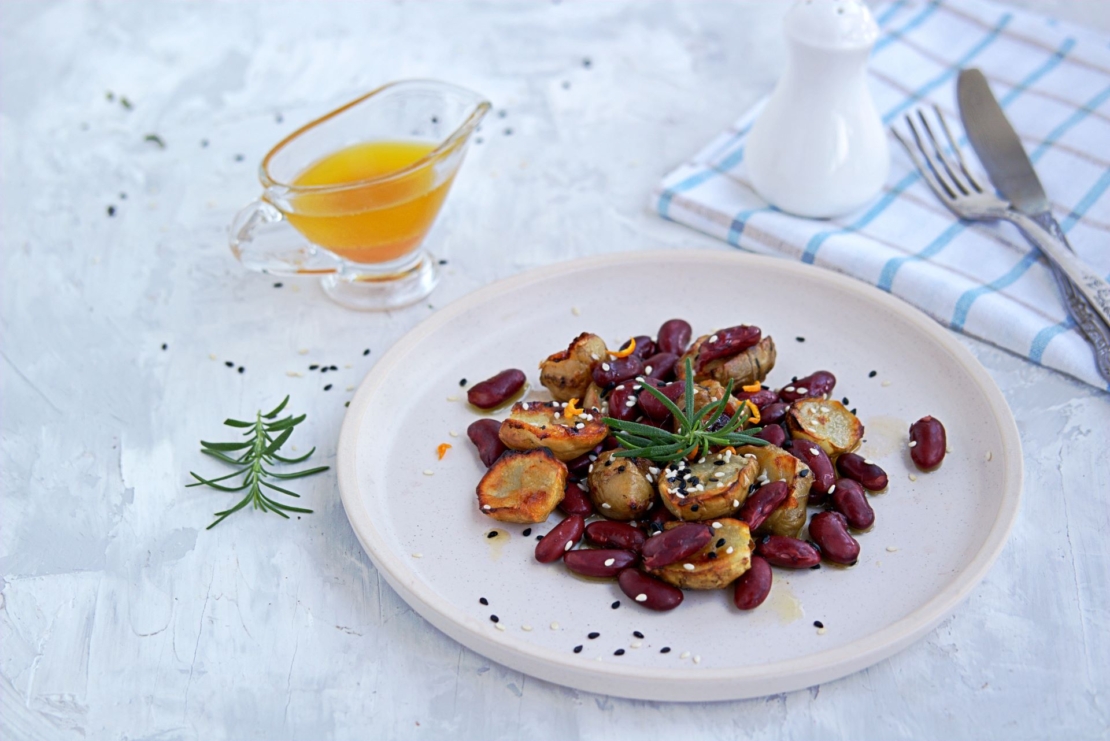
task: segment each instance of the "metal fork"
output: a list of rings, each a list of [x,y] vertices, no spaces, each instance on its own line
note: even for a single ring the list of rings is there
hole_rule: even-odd
[[[912,134],[914,146],[895,128],[890,130],[906,150],[919,172],[942,203],[959,218],[971,221],[1008,221],[1021,230],[1046,258],[1068,276],[1104,322],[1110,323],[1110,285],[1089,267],[1059,243],[1051,234],[1032,218],[1014,209],[972,174],[939,109],[934,112],[949,149],[942,146],[922,110],[905,115],[905,122]]]

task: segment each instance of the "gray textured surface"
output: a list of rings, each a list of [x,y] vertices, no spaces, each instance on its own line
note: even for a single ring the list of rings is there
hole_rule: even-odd
[[[301,486],[316,513],[292,524],[262,515],[238,516],[212,532],[203,531],[222,496],[183,487],[188,469],[213,470],[197,453],[196,440],[217,435],[221,417],[267,405],[287,393],[310,418],[294,441],[332,460],[347,391],[394,340],[431,311],[423,305],[385,316],[350,313],[329,303],[312,283],[286,280],[284,289],[238,268],[226,250],[224,228],[237,208],[257,195],[254,166],[268,147],[299,124],[379,82],[411,76],[444,77],[485,92],[506,115],[489,119],[431,240],[451,262],[433,306],[524,268],[581,255],[654,246],[728,248],[655,217],[643,207],[652,184],[770,88],[783,57],[776,24],[783,4],[670,3],[530,4],[216,4],[7,2],[0,6],[0,142],[3,252],[0,567],[0,733],[6,738],[622,738],[1107,737],[1110,676],[1108,517],[1110,396],[966,339],[1008,397],[1022,433],[1028,475],[1022,513],[1002,559],[965,605],[927,639],[867,671],[811,690],[746,702],[686,706],[633,702],[574,692],[513,673],[462,648],[423,622],[380,581],[347,525],[330,473]],[[1106,29],[1110,7],[1100,3],[1021,2]],[[336,374],[288,377],[313,361],[337,364]],[[165,150],[143,140],[150,132],[164,138]],[[246,366],[242,376],[222,365],[225,359]]]

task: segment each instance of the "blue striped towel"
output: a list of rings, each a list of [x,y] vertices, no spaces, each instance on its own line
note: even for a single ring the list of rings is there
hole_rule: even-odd
[[[745,137],[760,108],[759,104],[663,181],[653,193],[653,207],[665,218],[680,222],[748,250],[791,257],[849,274],[905,299],[946,325],[1101,388],[1108,388],[1095,367],[1091,350],[1067,314],[1047,264],[1009,224],[960,224],[934,197],[900,146],[891,140],[892,166],[886,185],[874,202],[847,216],[825,221],[794,218],[769,206],[750,187],[743,161]],[[955,105],[955,79],[961,67],[981,68],[1030,155],[1074,250],[1110,280],[1110,39],[1099,34],[981,0],[902,0],[879,7],[874,14],[883,30],[870,61],[870,82],[876,105],[889,126],[919,103],[936,103],[959,131],[959,120]]]

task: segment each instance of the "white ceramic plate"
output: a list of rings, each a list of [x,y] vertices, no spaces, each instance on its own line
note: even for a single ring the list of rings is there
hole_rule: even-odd
[[[605,694],[652,700],[697,701],[745,698],[804,688],[855,672],[897,652],[935,628],[981,580],[1003,547],[1018,509],[1023,474],[1017,429],[1002,395],[979,363],[937,323],[894,297],[838,274],[783,260],[722,252],[637,252],[551,265],[483,288],[433,315],[397,343],[366,376],[350,406],[339,440],[338,473],[343,505],[362,545],[389,584],[423,617],[462,644],[504,665],[556,683]],[[776,387],[821,368],[837,375],[835,398],[848,397],[868,430],[861,452],[888,470],[889,491],[871,498],[878,518],[872,530],[859,537],[863,551],[857,566],[792,572],[776,569],[772,596],[757,610],[743,614],[731,604],[731,590],[687,593],[684,604],[669,613],[652,613],[624,597],[615,582],[590,582],[533,559],[535,539],[559,521],[558,513],[524,537],[525,526],[500,524],[478,513],[474,488],[485,470],[464,432],[478,416],[466,403],[460,379],[476,382],[508,367],[522,368],[533,385],[528,398],[547,398],[538,384],[537,362],[588,329],[615,345],[634,334],[653,334],[663,321],[683,317],[700,332],[747,322],[776,337],[779,361],[767,382]],[[912,467],[905,444],[910,423],[928,413],[944,421],[952,451],[938,471],[921,475]],[[454,446],[440,462],[435,449],[444,441]],[[506,533],[489,540],[494,527]]]

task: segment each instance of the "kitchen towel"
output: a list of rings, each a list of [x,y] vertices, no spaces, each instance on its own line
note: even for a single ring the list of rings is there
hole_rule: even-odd
[[[751,188],[744,166],[744,140],[763,103],[759,104],[663,180],[652,194],[652,207],[663,217],[695,228],[743,249],[794,258],[854,276],[912,303],[942,323],[1102,389],[1109,388],[1096,369],[1091,349],[1067,313],[1048,265],[1011,225],[958,222],[933,195],[900,145],[891,137],[891,174],[877,199],[853,213],[827,221],[793,217],[771,207]],[[1055,215],[1078,255],[1110,280],[1110,37],[984,0],[900,0],[874,9],[882,31],[869,63],[870,88],[885,125],[904,125],[902,118],[916,106],[936,104],[946,116],[954,136],[963,137],[955,101],[955,78],[962,67],[980,68],[1023,143],[1052,202]],[[970,160],[979,167],[969,144],[960,139]]]

